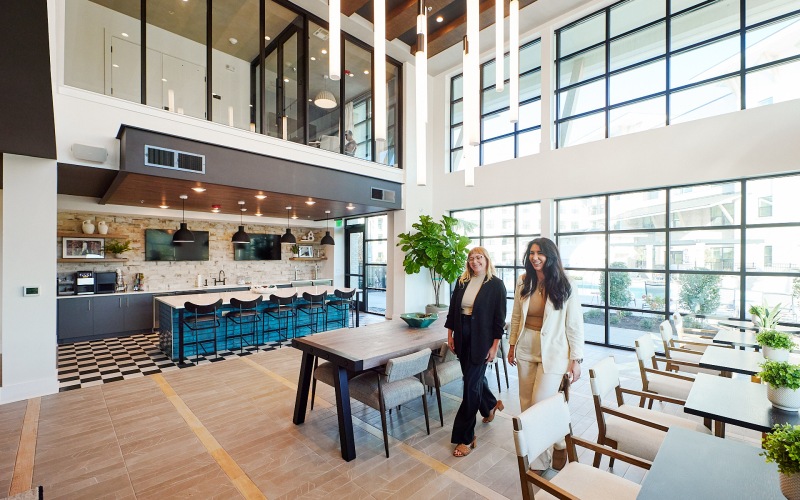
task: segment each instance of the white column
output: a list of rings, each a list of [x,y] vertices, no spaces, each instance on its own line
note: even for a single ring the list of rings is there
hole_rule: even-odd
[[[57,219],[57,168],[55,160],[3,154],[2,234],[2,275],[1,279],[2,309],[2,387],[0,391],[0,404],[58,392],[56,321],[57,309],[56,299]],[[38,286],[40,291],[38,297],[23,297],[23,286]]]

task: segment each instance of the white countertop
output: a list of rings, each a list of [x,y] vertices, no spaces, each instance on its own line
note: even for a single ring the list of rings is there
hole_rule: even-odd
[[[128,295],[145,294],[151,294],[174,293],[179,292],[189,294],[194,291],[207,290],[211,291],[232,288],[249,288],[255,285],[250,284],[231,284],[229,285],[222,285],[195,287],[186,287],[178,289],[166,290],[129,291],[125,292],[84,294],[85,295],[65,295],[57,296],[58,299],[64,299],[80,297],[103,296]]]
[[[156,300],[165,304],[175,309],[183,309],[185,302],[191,302],[200,305],[205,305],[212,304],[222,298],[224,304],[229,304],[231,298],[235,298],[246,301],[254,300],[259,293],[249,291],[227,292],[223,292],[195,294],[170,295],[155,297]],[[281,297],[289,297],[296,293],[300,297],[305,292],[317,295],[322,293],[331,294],[337,289],[345,291],[353,290],[350,288],[340,288],[328,285],[326,286],[313,286],[293,288],[270,288],[267,292],[260,294],[265,300],[269,300],[270,295],[275,295]]]

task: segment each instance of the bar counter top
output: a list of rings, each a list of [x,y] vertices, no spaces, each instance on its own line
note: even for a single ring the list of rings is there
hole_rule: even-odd
[[[341,288],[329,285],[311,286],[292,288],[264,288],[264,293],[258,293],[250,290],[230,292],[213,292],[197,294],[187,293],[189,294],[157,296],[155,300],[163,303],[174,309],[183,309],[185,302],[191,302],[200,305],[212,304],[222,298],[224,304],[229,304],[231,298],[235,298],[246,301],[253,300],[260,294],[265,301],[269,299],[270,295],[285,297],[291,296],[296,293],[299,298],[305,292],[316,295],[323,293],[328,294],[332,294],[337,289],[344,291],[349,291],[353,288]]]

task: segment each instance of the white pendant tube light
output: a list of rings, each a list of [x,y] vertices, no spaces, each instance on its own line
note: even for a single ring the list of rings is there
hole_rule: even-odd
[[[471,145],[480,145],[480,129],[478,125],[478,106],[480,91],[479,60],[478,54],[480,50],[479,37],[479,0],[467,0],[467,36],[469,49],[468,52],[468,64],[464,69],[464,73],[469,75],[469,87],[464,87],[464,102],[469,99],[471,103],[468,116],[465,109],[464,122],[470,121],[469,132],[466,138]]]
[[[519,0],[511,0],[509,8],[509,30],[510,50],[509,75],[510,79],[509,86],[509,118],[511,123],[517,123],[519,116]]]
[[[426,185],[427,155],[426,135],[427,129],[427,12],[424,0],[418,0],[417,35],[415,58],[416,72],[416,135],[417,185],[422,186]]]
[[[387,138],[387,115],[386,66],[386,36],[385,32],[386,28],[386,9],[385,0],[373,0],[374,13],[373,17],[374,27],[374,81],[373,90],[375,98],[375,140],[385,142]]]
[[[341,36],[340,19],[341,15],[340,0],[329,0],[329,51],[328,55],[329,61],[329,76],[331,80],[338,81],[341,77]]]
[[[470,132],[470,128],[474,126],[473,122],[467,119],[468,114],[474,101],[470,99],[467,93],[471,86],[470,78],[473,76],[466,71],[470,58],[470,54],[469,41],[466,35],[463,40],[463,47],[462,64],[464,67],[462,87],[463,102],[462,145],[462,161],[464,165],[465,175],[465,186],[470,187],[474,186],[474,170],[475,164],[473,151],[475,148],[469,144],[467,137]]]
[[[504,92],[504,37],[504,0],[495,0],[495,35],[496,53],[495,58],[496,84],[496,92]]]

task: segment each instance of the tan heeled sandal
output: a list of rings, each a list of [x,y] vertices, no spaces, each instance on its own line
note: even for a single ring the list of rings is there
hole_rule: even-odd
[[[474,437],[472,441],[469,445],[465,444],[458,444],[455,448],[453,452],[453,456],[458,458],[465,457],[471,453],[474,448],[476,448],[476,437]]]
[[[489,423],[493,421],[495,417],[495,413],[498,411],[502,411],[504,410],[504,406],[502,400],[498,400],[496,404],[490,412],[488,416],[483,418],[482,422],[485,423]]]

